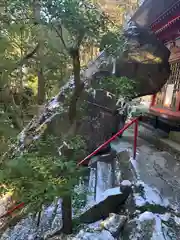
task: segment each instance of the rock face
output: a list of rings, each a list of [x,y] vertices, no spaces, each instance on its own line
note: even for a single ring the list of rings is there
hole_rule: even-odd
[[[138,217],[130,221],[125,225],[123,233],[123,239],[136,240],[141,240],[145,239],[150,240],[163,239],[161,240],[170,239],[176,240],[179,239],[178,227],[175,221],[170,217],[171,216],[154,214],[151,212],[146,211],[138,216]],[[173,228],[170,227],[173,226]]]
[[[92,239],[97,240],[105,240],[103,239],[110,240],[114,240],[113,236],[108,231],[104,230],[97,232],[88,232],[81,230],[79,234],[75,237],[71,239],[76,240],[88,240]]]
[[[61,203],[60,201],[57,209],[53,204],[47,208],[42,212],[39,227],[37,227],[37,215],[36,217],[30,216],[26,218],[21,220],[14,228],[10,228],[3,234],[0,237],[1,240],[23,240],[28,239],[26,240],[46,239],[50,236],[57,232],[61,230],[62,226],[62,225]],[[56,208],[56,212],[55,211]]]
[[[95,149],[107,139],[109,139],[112,135],[113,130],[116,126],[116,116],[113,115],[113,111],[115,108],[117,99],[111,94],[103,90],[95,90],[93,94],[88,94],[87,101],[88,106],[84,117],[80,124],[77,132],[81,135],[84,136],[85,141],[88,146],[88,150],[91,152]]]
[[[170,53],[168,49],[159,41],[157,40],[156,36],[152,33],[148,32],[147,29],[141,28],[136,26],[134,22],[130,22],[127,28],[124,33],[127,41],[127,51],[124,52],[123,57],[118,59],[116,63],[116,71],[115,76],[126,76],[131,79],[137,82],[137,90],[138,96],[153,94],[158,92],[162,87],[165,83],[168,78],[170,73],[170,69],[168,61]]]
[[[116,185],[120,183],[121,181],[125,180],[129,179],[127,180],[133,181],[134,179],[134,177],[132,165],[130,161],[129,162],[130,156],[130,155],[128,151],[123,151],[119,153],[118,153],[115,160],[115,183]]]
[[[124,226],[127,219],[127,217],[123,215],[114,214],[110,214],[109,218],[108,218],[101,223],[102,226],[107,230],[115,237],[117,237],[119,235],[122,228]]]
[[[118,213],[120,210],[122,205],[124,204],[128,197],[131,192],[131,187],[127,186],[124,186],[121,190],[120,187],[113,188],[108,190],[104,192],[104,195],[100,201],[93,206],[92,206],[80,216],[80,221],[83,223],[92,223],[97,221],[103,219],[107,218],[109,215],[109,213]]]

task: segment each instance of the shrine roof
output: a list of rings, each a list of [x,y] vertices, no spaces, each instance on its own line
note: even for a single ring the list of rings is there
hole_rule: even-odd
[[[144,2],[139,8],[133,16],[132,19],[134,21],[139,25],[143,27],[149,27],[153,26],[153,27],[158,23],[166,17],[167,19],[169,14],[170,15],[176,8],[180,6],[180,0],[145,0]]]

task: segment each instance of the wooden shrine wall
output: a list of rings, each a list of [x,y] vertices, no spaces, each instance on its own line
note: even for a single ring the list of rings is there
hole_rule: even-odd
[[[155,105],[159,107],[167,107],[174,111],[179,111],[180,109],[179,101],[180,99],[180,39],[177,39],[175,43],[171,42],[170,42],[166,45],[171,52],[170,58],[169,60],[171,67],[171,74],[167,82],[160,92],[157,94],[156,99],[156,103]],[[173,85],[173,90],[172,94],[171,103],[168,107],[166,104],[166,94],[168,86],[172,85],[171,86]]]

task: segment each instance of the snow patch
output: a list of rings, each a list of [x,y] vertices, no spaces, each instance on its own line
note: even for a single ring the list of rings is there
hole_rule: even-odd
[[[136,206],[142,207],[143,206],[146,204],[146,200],[138,194],[136,192],[134,195],[134,198]]]
[[[90,171],[89,182],[88,191],[87,200],[87,204],[90,205],[94,203],[95,199],[95,195],[96,179],[96,170],[95,168],[91,168]]]
[[[136,160],[131,157],[130,160],[133,167],[136,173],[139,175],[139,172],[137,160]]]
[[[48,104],[50,105],[46,108],[50,109],[54,109],[58,107],[59,107],[59,102],[58,102],[56,97]]]
[[[180,225],[180,218],[175,216],[174,219],[175,223],[178,225]]]
[[[104,197],[108,197],[109,196],[121,194],[120,187],[115,187],[117,188],[112,188],[105,191],[103,195]]]
[[[120,187],[115,187],[117,188],[112,188],[105,191],[99,198],[96,202],[98,203],[104,200],[110,196],[117,195],[121,194],[122,193],[120,189]]]
[[[160,205],[166,207],[170,206],[169,205],[169,200],[163,197],[162,199],[160,192],[155,188],[153,188],[145,184],[144,190],[145,192],[145,197],[148,201],[149,203],[154,204]]]
[[[86,240],[90,239],[95,240],[114,240],[114,238],[110,233],[109,231],[104,230],[100,232],[92,232],[94,233],[83,231],[85,230],[81,230],[77,236],[71,239],[76,240]]]
[[[96,96],[96,91],[97,90],[93,89],[92,94],[92,95],[95,100]]]
[[[132,183],[128,180],[123,180],[120,185],[123,186],[132,186]]]
[[[143,181],[139,180],[138,180],[135,185],[138,187],[143,186],[141,187],[145,187],[145,183]]]
[[[146,203],[168,207],[170,204],[168,199],[161,196],[160,192],[154,187],[149,186],[143,182],[142,181],[138,181],[135,185],[138,187],[142,186],[143,188],[142,192],[134,193],[134,197],[136,205],[138,206],[142,206],[146,204]]]
[[[99,229],[101,225],[102,220],[100,220],[94,223],[88,224],[88,228],[95,230],[93,231],[99,230]]]
[[[147,211],[143,213],[139,216],[139,220],[140,222],[152,220],[155,218],[154,214],[151,212],[150,212]]]
[[[131,238],[129,238],[135,240],[142,238],[141,231],[145,228],[142,226],[146,226],[145,220],[146,221],[152,221],[150,228],[150,231],[152,231],[152,235],[151,240],[162,240],[167,239],[169,240],[173,238],[169,238],[168,231],[168,227],[161,222],[162,218],[165,219],[169,216],[161,215],[161,218],[159,214],[154,214],[151,212],[147,212],[149,211],[142,213],[136,221],[137,221],[137,231],[134,236],[133,234],[134,232],[131,234]]]
[[[155,231],[153,233],[152,239],[157,240],[155,239],[160,239],[158,240],[162,239],[163,240],[164,238],[163,234],[162,229],[161,219],[160,218],[155,216]]]
[[[26,136],[25,131],[24,129],[19,135],[18,138],[20,142],[20,143],[24,143],[24,140]]]
[[[163,214],[158,214],[157,216],[161,218],[161,220],[166,221],[166,222],[170,219],[171,215],[171,213],[167,213]]]

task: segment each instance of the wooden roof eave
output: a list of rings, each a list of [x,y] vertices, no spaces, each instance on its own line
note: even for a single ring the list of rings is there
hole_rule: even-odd
[[[166,17],[167,17],[170,12],[177,7],[178,4],[180,4],[180,0],[145,0],[144,2],[139,8],[136,12],[131,19],[131,20],[136,22],[139,26],[144,27],[149,27],[153,26],[154,27],[156,23],[157,23]]]

